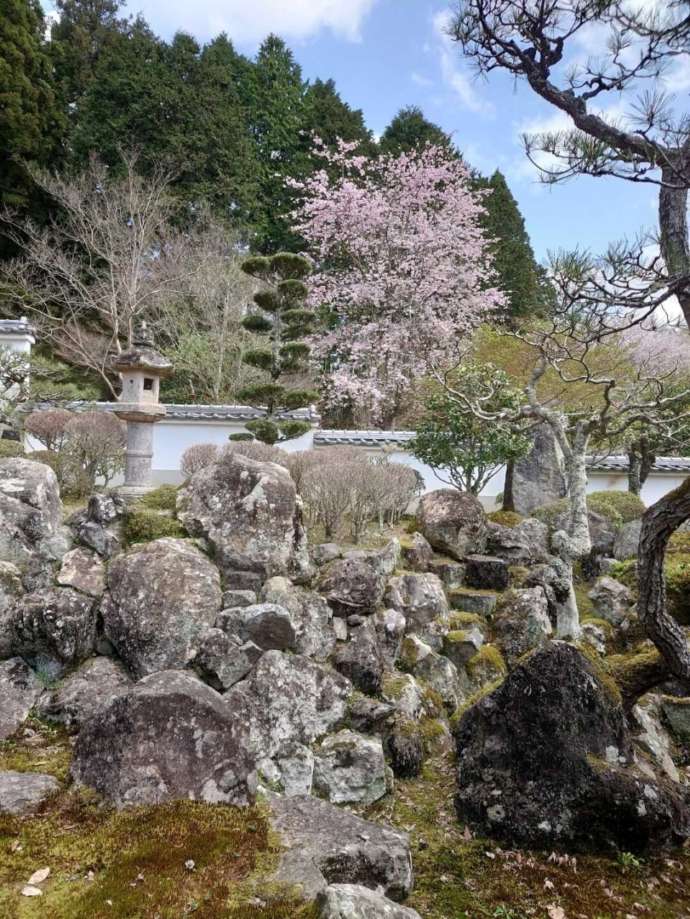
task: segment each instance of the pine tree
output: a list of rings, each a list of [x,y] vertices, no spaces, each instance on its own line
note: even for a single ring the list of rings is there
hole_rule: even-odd
[[[489,191],[483,201],[486,211],[482,222],[488,234],[494,241],[492,248],[495,269],[499,279],[498,285],[506,295],[508,300],[507,314],[509,318],[517,319],[532,315],[541,315],[548,311],[551,291],[543,270],[536,261],[520,210],[501,172],[497,170],[489,179],[475,177],[475,187]]]
[[[315,134],[328,146],[334,145],[338,139],[360,142],[362,152],[372,154],[375,149],[371,132],[366,126],[361,109],[352,109],[340,96],[332,79],[325,81],[318,79],[308,86],[305,95],[305,118],[303,126],[307,144],[311,147],[312,138]]]
[[[426,118],[420,108],[415,106],[410,106],[400,110],[385,130],[380,141],[380,148],[384,153],[397,154],[420,149],[427,144],[439,146],[455,153],[457,152],[450,136],[437,125]]]
[[[301,339],[311,331],[314,313],[304,306],[309,291],[303,279],[310,273],[311,268],[307,259],[302,256],[284,252],[268,257],[264,256],[250,257],[244,261],[242,268],[245,273],[263,282],[264,287],[253,296],[257,311],[245,317],[243,324],[246,330],[267,335],[267,347],[250,350],[243,357],[244,362],[269,374],[270,382],[247,387],[238,394],[240,398],[252,404],[266,409],[268,417],[247,423],[246,427],[260,441],[271,444],[299,436],[310,429],[309,422],[281,418],[279,413],[307,406],[317,398],[317,392],[291,387],[282,382],[285,377],[305,369],[310,350],[308,345]]]

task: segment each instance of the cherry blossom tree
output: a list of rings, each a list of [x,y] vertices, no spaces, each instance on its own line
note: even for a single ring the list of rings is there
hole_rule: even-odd
[[[479,224],[483,213],[482,194],[471,189],[468,168],[441,148],[429,145],[422,150],[370,159],[356,154],[356,144],[340,142],[332,152],[316,139],[316,151],[324,161],[324,168],[303,181],[291,183],[301,195],[302,203],[295,215],[296,227],[307,242],[317,267],[311,283],[312,304],[328,309],[327,329],[315,339],[313,354],[324,368],[326,401],[331,407],[353,406],[369,421],[384,427],[392,423],[412,383],[432,363],[439,364],[488,315],[503,304],[504,297],[496,287],[486,235]]]

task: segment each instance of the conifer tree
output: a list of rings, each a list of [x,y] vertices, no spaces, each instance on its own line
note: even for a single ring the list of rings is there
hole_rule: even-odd
[[[302,339],[312,330],[313,312],[304,305],[309,291],[303,279],[312,271],[309,261],[303,256],[283,252],[272,256],[257,256],[246,259],[241,267],[244,272],[263,283],[264,287],[253,296],[257,310],[244,318],[243,325],[247,330],[266,335],[267,343],[265,347],[250,350],[243,355],[244,362],[268,373],[271,381],[250,386],[240,391],[239,396],[250,404],[267,409],[267,417],[249,422],[245,427],[260,441],[271,444],[299,436],[310,429],[309,422],[280,418],[282,412],[306,407],[319,396],[315,391],[291,387],[283,381],[286,376],[305,370],[310,351],[309,347]]]
[[[335,146],[339,139],[350,142],[359,140],[362,153],[373,153],[375,149],[371,132],[366,126],[361,109],[352,109],[340,96],[332,79],[326,80],[317,79],[307,87],[305,95],[305,119],[303,127],[305,142],[311,151],[313,135],[317,135],[327,146]]]
[[[409,152],[413,150],[420,150],[427,144],[457,153],[450,136],[437,125],[426,118],[420,108],[416,106],[409,106],[400,110],[385,130],[381,138],[380,147],[383,152],[396,155],[402,152]]]

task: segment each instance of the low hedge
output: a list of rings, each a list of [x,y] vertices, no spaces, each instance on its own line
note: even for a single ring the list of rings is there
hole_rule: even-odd
[[[140,498],[137,504],[137,508],[153,510],[162,510],[175,512],[178,487],[170,484],[162,485],[146,494]]]
[[[124,519],[123,530],[124,541],[127,545],[151,541],[165,537],[183,538],[188,535],[176,519],[168,514],[145,508],[135,507],[127,512]]]

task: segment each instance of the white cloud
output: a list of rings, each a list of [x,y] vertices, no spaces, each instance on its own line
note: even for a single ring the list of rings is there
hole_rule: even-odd
[[[165,24],[204,38],[224,30],[237,43],[257,43],[272,31],[288,39],[306,38],[326,28],[349,41],[359,41],[362,22],[378,0],[282,0],[196,0],[192,3],[187,0],[139,0],[133,4],[159,29]]]
[[[443,79],[446,84],[458,97],[463,106],[471,111],[486,114],[492,114],[493,106],[479,96],[466,70],[461,67],[459,50],[447,33],[451,15],[448,9],[435,14],[433,18],[433,25],[438,48],[440,66]]]
[[[433,86],[433,80],[416,71],[412,71],[411,78],[412,82],[421,87],[427,88]]]

